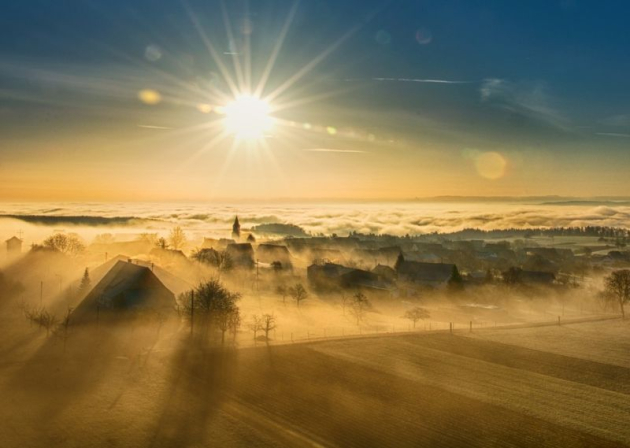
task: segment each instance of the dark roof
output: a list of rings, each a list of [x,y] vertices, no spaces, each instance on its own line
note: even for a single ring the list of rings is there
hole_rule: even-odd
[[[122,261],[118,261],[86,296],[75,312],[77,316],[97,307],[104,309],[122,308],[126,309],[137,308],[173,308],[175,304],[175,298],[173,294],[157,277],[148,267],[138,265]]]
[[[267,258],[271,261],[280,261],[289,260],[291,256],[287,246],[268,244],[260,244],[257,248],[256,253],[259,259],[265,262]]]
[[[437,263],[431,263],[411,261],[404,260],[398,263],[396,269],[399,275],[413,281],[435,283],[440,283],[448,281],[451,277],[455,264]]]
[[[6,243],[13,242],[18,242],[22,243],[22,240],[14,236],[9,239],[5,241]]]
[[[322,275],[328,278],[338,278],[343,275],[347,274],[356,270],[357,269],[347,267],[334,263],[326,263],[322,264],[314,264],[308,267],[308,271],[311,273],[317,273],[318,275]]]
[[[372,269],[372,272],[377,274],[378,275],[396,275],[396,271],[391,267],[386,265],[378,264],[377,266]]]
[[[241,252],[253,252],[253,248],[251,244],[249,243],[234,243],[232,244],[228,244],[227,249],[232,251]]]

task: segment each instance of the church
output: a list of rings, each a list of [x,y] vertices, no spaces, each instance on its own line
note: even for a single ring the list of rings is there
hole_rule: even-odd
[[[239,221],[238,216],[236,216],[232,227],[232,239],[236,242],[242,241],[241,240],[241,226]],[[249,233],[247,236],[246,240],[248,243],[252,243],[256,242],[256,239],[253,234]]]

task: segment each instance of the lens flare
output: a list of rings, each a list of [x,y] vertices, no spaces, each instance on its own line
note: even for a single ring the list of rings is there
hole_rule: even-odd
[[[475,166],[478,173],[481,177],[492,180],[500,179],[504,176],[507,165],[506,159],[500,154],[496,152],[485,152],[478,155],[475,160]]]
[[[161,94],[155,90],[149,89],[145,89],[138,92],[138,99],[142,102],[148,105],[155,105],[161,102],[162,98]]]
[[[225,115],[224,125],[227,131],[233,134],[239,139],[249,140],[262,138],[271,128],[273,124],[273,119],[270,115],[271,110],[270,106],[266,101],[254,96],[245,95],[237,97],[233,102],[226,105],[223,110]]]

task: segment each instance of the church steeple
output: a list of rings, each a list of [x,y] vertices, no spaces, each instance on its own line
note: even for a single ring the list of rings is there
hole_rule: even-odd
[[[238,216],[236,216],[233,224],[232,237],[237,240],[240,238],[240,224],[238,218]]]

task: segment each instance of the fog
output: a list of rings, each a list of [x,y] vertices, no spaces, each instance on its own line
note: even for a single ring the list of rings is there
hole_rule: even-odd
[[[226,249],[217,238],[229,238],[236,208],[217,208],[200,218],[196,206],[129,213],[129,206],[42,209],[30,204],[28,223],[19,219],[0,219],[0,228],[7,237],[22,231],[26,243],[21,254],[2,253],[0,288],[0,391],[6,402],[0,409],[0,437],[4,446],[104,446],[117,443],[126,446],[283,445],[414,446],[425,436],[455,446],[484,446],[497,437],[509,438],[521,428],[536,428],[534,437],[566,443],[580,439],[596,445],[627,440],[625,429],[610,438],[606,421],[571,420],[557,404],[565,389],[541,392],[550,382],[537,383],[539,374],[590,384],[616,391],[621,387],[607,377],[627,373],[604,370],[602,361],[615,364],[606,369],[624,369],[628,357],[610,341],[626,327],[618,327],[618,310],[601,295],[609,267],[589,267],[573,272],[583,259],[562,266],[554,284],[508,284],[495,267],[491,279],[477,281],[464,269],[464,287],[418,285],[398,277],[395,286],[320,284],[307,277],[307,267],[335,256],[346,267],[370,270],[380,263],[393,267],[398,260],[387,252],[371,258],[339,238],[323,239],[324,245],[289,246],[291,268],[285,264],[278,270],[269,262],[226,268],[193,257],[200,248]],[[297,207],[272,207],[254,220],[255,208],[237,208],[244,235],[256,224],[275,222],[297,224],[312,232],[349,229],[402,232],[420,228],[410,222],[424,215],[408,205],[395,206],[389,218],[380,205],[344,209],[333,205],[309,210],[305,218]],[[544,213],[558,213],[558,223],[584,220],[597,225],[613,222],[623,210],[555,208],[517,206],[503,215],[504,226],[525,218],[534,226]],[[196,304],[189,292],[215,281],[232,297],[236,321],[220,318],[227,302],[208,311]],[[172,300],[166,307],[108,308],[102,298],[117,288],[127,288],[131,297],[150,290],[149,301],[164,293]],[[451,230],[496,218],[472,204],[467,212],[455,212],[443,205],[433,222],[451,223]],[[64,253],[41,245],[54,234],[75,238],[84,245],[84,250]],[[159,248],[159,236],[170,242],[174,226],[181,225],[186,238],[175,250]],[[591,237],[575,237],[569,245],[576,254],[590,246],[609,247]],[[596,396],[589,404],[615,419],[625,403],[603,404]],[[532,398],[511,396],[522,379],[533,394],[551,401],[543,406]],[[462,442],[448,426],[452,417],[476,439]],[[256,235],[254,250],[262,243],[284,244],[279,235]],[[535,247],[552,243],[541,237],[526,242]],[[405,415],[422,416],[420,424],[405,423]],[[581,332],[588,331],[589,352],[576,349],[586,341]],[[302,285],[306,295],[298,302],[293,290]],[[601,322],[610,334],[600,340],[601,327],[588,328]],[[34,216],[53,216],[60,221],[44,223]],[[563,358],[568,353],[599,362]],[[99,213],[98,221],[84,219],[88,212]],[[590,433],[579,433],[585,424],[596,425]],[[123,222],[109,217],[139,215]],[[433,434],[423,422],[429,422],[441,435]],[[525,243],[518,241],[505,244],[518,248]],[[497,416],[499,424],[485,424]]]
[[[99,233],[132,233],[151,232],[165,233],[178,224],[192,235],[198,237],[224,236],[229,230],[236,214],[247,227],[268,223],[288,223],[296,225],[313,234],[334,234],[345,235],[352,232],[400,235],[453,232],[467,228],[491,229],[597,226],[624,227],[630,217],[630,208],[626,205],[599,205],[595,201],[576,206],[570,201],[558,204],[524,203],[515,201],[488,203],[448,203],[430,202],[334,204],[245,204],[218,205],[200,204],[165,204],[147,203],[93,204],[48,203],[4,204],[0,205],[0,230],[4,236],[22,230],[28,244],[43,239],[51,228],[75,230],[89,240]],[[44,220],[57,219],[51,226],[36,225]],[[1,217],[23,215],[19,220]],[[95,219],[100,226],[93,226]]]

